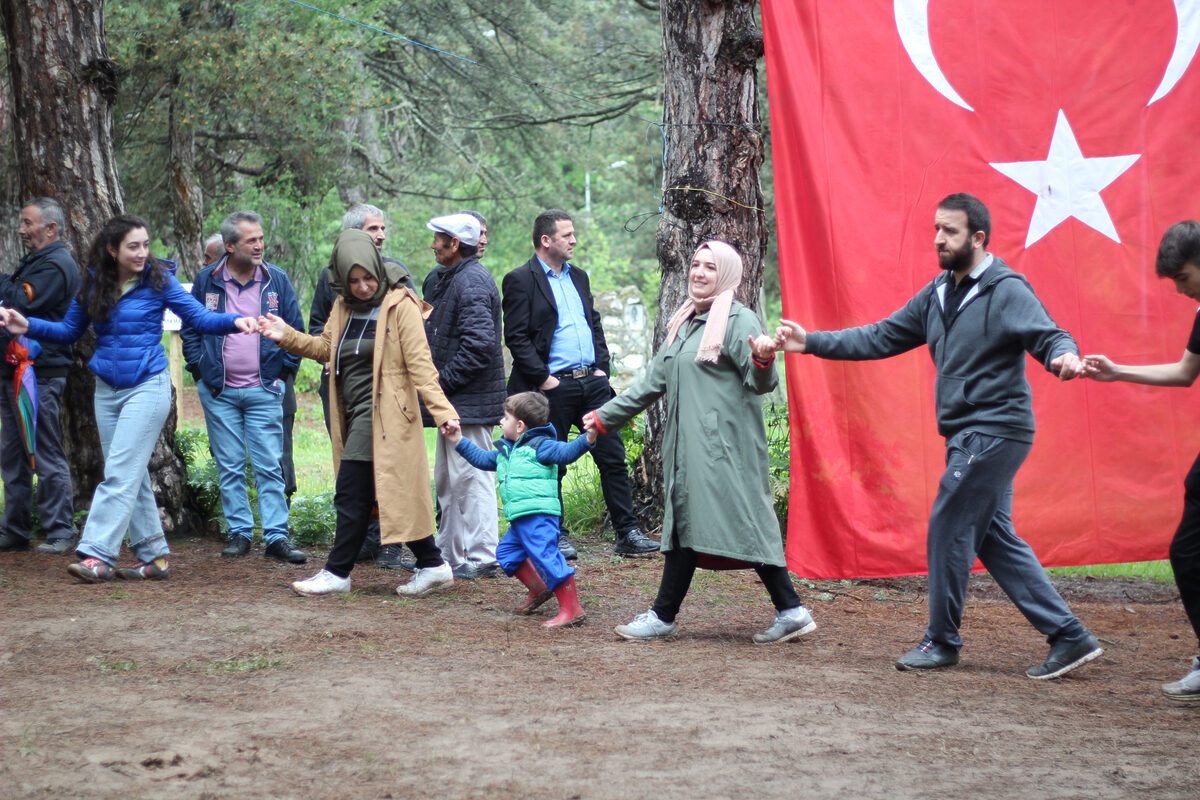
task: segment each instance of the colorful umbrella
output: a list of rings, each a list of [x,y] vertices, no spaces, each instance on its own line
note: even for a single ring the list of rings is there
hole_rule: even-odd
[[[24,336],[19,336],[10,340],[6,352],[6,361],[14,366],[14,383],[13,387],[16,411],[23,443],[30,460],[31,469],[36,469],[36,442],[38,399],[36,376],[33,368],[35,359],[42,349],[39,343]]]

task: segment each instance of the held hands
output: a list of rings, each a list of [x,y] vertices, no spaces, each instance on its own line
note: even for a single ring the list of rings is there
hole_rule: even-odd
[[[236,328],[244,334],[253,334],[258,333],[258,320],[254,317],[248,316],[238,318],[235,323]]]
[[[754,359],[760,363],[767,364],[773,359],[775,352],[778,348],[776,338],[763,334],[757,337],[748,336],[748,340],[752,353]]]
[[[1094,380],[1105,382],[1117,380],[1116,365],[1105,355],[1088,355],[1083,358],[1083,377]]]
[[[440,433],[452,444],[457,445],[462,438],[460,421],[456,418],[445,422],[439,428]]]
[[[261,335],[276,343],[280,342],[288,330],[288,325],[280,318],[274,314],[269,313],[264,316],[258,317],[256,323],[257,332]]]
[[[806,349],[806,342],[807,332],[799,323],[782,318],[780,326],[776,328],[774,340],[775,348],[792,353],[804,353]]]
[[[598,437],[599,431],[598,418],[596,412],[592,410],[583,415],[582,420],[586,437],[590,445],[594,444]]]
[[[1060,380],[1065,381],[1070,380],[1081,375],[1084,371],[1084,364],[1078,356],[1073,353],[1065,353],[1052,360],[1050,365],[1052,370],[1057,373]]]
[[[10,334],[17,335],[22,335],[28,332],[28,320],[18,311],[12,308],[0,307],[0,328],[6,329]]]

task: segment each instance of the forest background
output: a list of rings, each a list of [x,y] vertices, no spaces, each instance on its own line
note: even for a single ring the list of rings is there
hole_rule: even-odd
[[[306,309],[315,278],[326,263],[346,209],[356,202],[371,202],[388,212],[389,238],[384,252],[407,263],[419,281],[434,266],[425,223],[432,216],[465,209],[481,211],[490,224],[486,264],[498,278],[530,257],[532,219],[542,208],[561,207],[575,215],[580,243],[575,256],[600,290],[636,285],[652,309],[660,270],[654,248],[664,159],[661,26],[657,3],[640,0],[466,0],[375,0],[326,6],[342,18],[290,0],[256,3],[126,0],[106,6],[105,31],[110,56],[119,70],[114,116],[114,149],[128,210],[146,217],[162,243],[157,254],[177,260],[188,277],[200,267],[200,243],[233,209],[252,209],[266,217],[267,260],[288,271]],[[11,194],[0,230],[0,263],[9,269],[21,256],[15,235],[17,198]],[[778,263],[772,250],[763,273],[769,297],[778,298]],[[771,217],[768,167],[765,215]],[[765,107],[765,81],[760,80],[760,103]]]

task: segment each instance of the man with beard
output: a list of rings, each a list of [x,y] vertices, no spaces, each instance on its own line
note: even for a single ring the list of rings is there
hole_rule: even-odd
[[[1028,677],[1041,680],[1056,678],[1098,657],[1103,652],[1094,636],[1072,614],[1047,577],[1030,546],[1015,534],[1011,517],[1014,476],[1031,448],[1034,431],[1031,392],[1024,372],[1027,351],[1064,382],[1078,376],[1083,368],[1075,341],[1053,321],[1026,279],[985,250],[990,237],[990,216],[985,205],[972,195],[958,192],[941,201],[935,215],[935,245],[943,273],[930,282],[900,310],[876,324],[836,331],[807,331],[786,319],[777,332],[777,347],[830,359],[855,360],[886,358],[928,344],[937,372],[936,396],[938,431],[946,439],[946,466],[930,516],[927,543],[929,602],[929,625],[920,644],[895,662],[898,670],[927,670],[957,665],[962,642],[959,631],[970,568],[977,557],[1028,620],[1049,639],[1050,651],[1046,661],[1025,671]]]

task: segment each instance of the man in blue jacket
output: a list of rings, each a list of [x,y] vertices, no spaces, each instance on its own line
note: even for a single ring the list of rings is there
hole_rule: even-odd
[[[960,193],[947,196],[936,209],[934,241],[942,272],[896,312],[876,324],[835,331],[807,331],[787,320],[777,333],[777,342],[787,350],[830,359],[855,360],[887,358],[926,344],[936,365],[937,428],[946,441],[946,466],[930,516],[927,536],[929,624],[919,645],[895,662],[898,670],[929,670],[957,665],[962,642],[959,631],[970,569],[977,557],[1028,620],[1049,639],[1050,650],[1046,661],[1025,671],[1028,677],[1041,680],[1056,678],[1098,657],[1102,652],[1096,638],[1075,618],[1050,582],[1030,546],[1016,535],[1011,518],[1014,477],[1032,446],[1034,431],[1031,391],[1025,375],[1025,352],[1029,352],[1063,381],[1079,376],[1083,368],[1075,341],[1050,316],[1026,279],[985,250],[990,237],[990,215],[984,204],[972,195]]]
[[[55,199],[43,197],[28,201],[21,210],[18,234],[27,252],[12,275],[0,274],[0,305],[19,310],[22,314],[57,322],[64,316],[79,285],[79,271],[75,261],[59,237],[64,224],[63,210]],[[38,393],[38,415],[36,431],[36,463],[39,522],[45,540],[36,550],[56,554],[73,552],[74,529],[72,481],[62,442],[59,408],[73,356],[71,346],[44,342],[34,367]],[[0,551],[28,550],[32,530],[33,470],[22,442],[13,391],[14,368],[4,357],[11,337],[0,332],[0,473],[4,486],[4,509],[0,540]]]
[[[289,563],[305,563],[307,555],[293,546],[288,537],[288,516],[283,469],[283,399],[286,379],[297,370],[299,358],[284,351],[267,338],[202,334],[185,327],[182,336],[186,367],[195,379],[204,411],[210,446],[217,463],[222,506],[229,528],[229,541],[221,555],[240,558],[249,552],[254,529],[245,476],[247,452],[254,472],[266,557]],[[220,226],[226,255],[198,273],[191,294],[211,311],[258,317],[272,312],[298,330],[304,326],[294,289],[283,271],[263,260],[264,238],[260,215],[247,210],[230,214]]]

